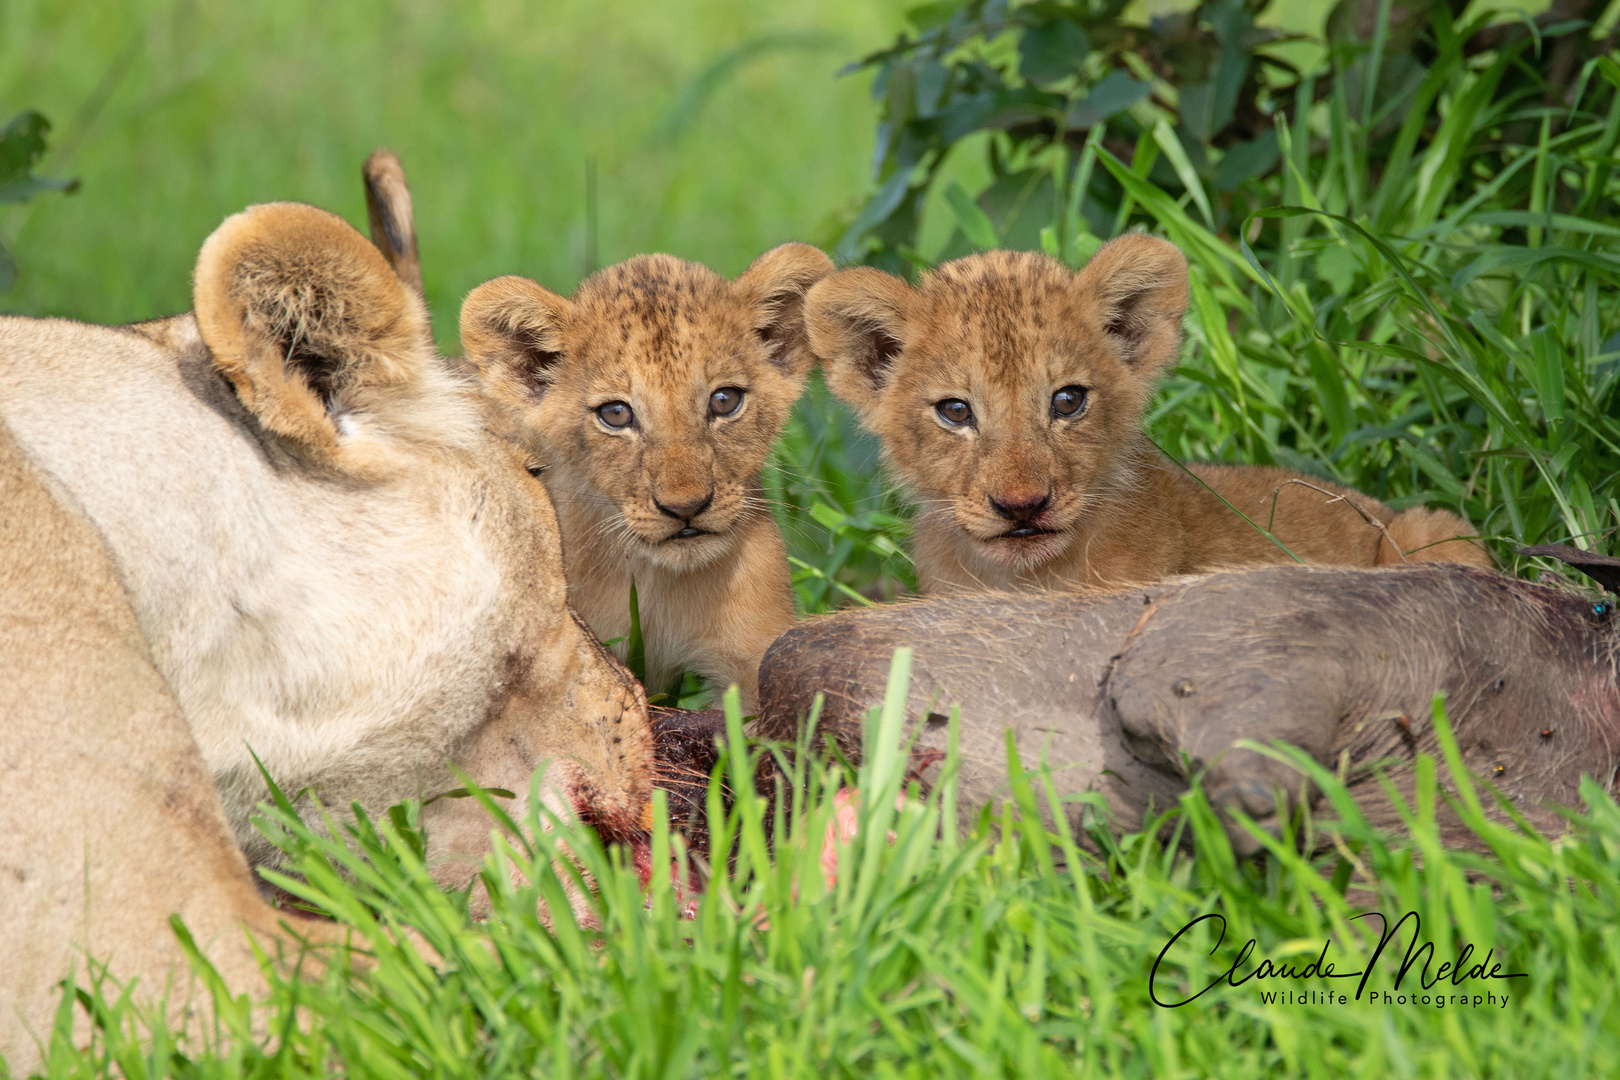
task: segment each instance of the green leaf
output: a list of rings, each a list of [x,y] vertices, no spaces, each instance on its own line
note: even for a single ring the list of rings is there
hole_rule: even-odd
[[[1240,287],[1231,272],[1235,268],[1258,284],[1264,283],[1263,271],[1248,262],[1208,230],[1191,219],[1174,200],[1153,183],[1126,166],[1105,149],[1099,148],[1098,159],[1112,176],[1125,188],[1126,192],[1161,224],[1172,241],[1177,244],[1190,259],[1199,261],[1235,294]]]
[[[888,219],[900,205],[909,190],[910,169],[899,169],[885,182],[848,228],[837,244],[833,253],[836,260],[842,263],[854,262],[859,256],[859,244],[864,237]]]
[[[824,582],[830,587],[862,606],[867,607],[875,606],[874,601],[828,575],[818,567],[798,558],[790,556],[788,562],[804,572],[808,576]]]
[[[1525,211],[1491,211],[1472,214],[1466,219],[1467,223],[1503,226],[1539,226],[1551,230],[1593,235],[1620,237],[1620,227],[1567,214],[1546,212],[1536,213]]]
[[[27,177],[46,149],[47,135],[52,125],[42,114],[29,110],[12,117],[0,131],[0,188]]]
[[[1565,409],[1565,378],[1562,352],[1551,327],[1544,326],[1536,329],[1529,337],[1531,363],[1526,365],[1526,374],[1532,380],[1548,423],[1554,423],[1563,420]]]
[[[1510,245],[1492,245],[1452,277],[1451,288],[1459,290],[1483,274],[1499,270],[1513,270],[1522,272],[1545,263],[1564,263],[1580,265],[1607,275],[1620,275],[1620,257],[1597,252],[1565,247],[1528,248]]]
[[[1065,126],[1071,129],[1088,129],[1109,119],[1147,97],[1151,90],[1150,84],[1136,79],[1123,70],[1114,69],[1094,86],[1084,99],[1071,106],[1064,120]]]
[[[918,68],[915,78],[915,110],[918,117],[927,118],[934,116],[937,111],[950,78],[950,72],[936,60],[930,59]]]
[[[905,12],[905,17],[912,26],[923,31],[930,30],[947,22],[964,6],[966,0],[939,0],[936,2],[923,4],[912,7]]]
[[[1334,442],[1341,442],[1349,433],[1354,423],[1354,415],[1347,393],[1347,374],[1341,367],[1333,350],[1318,341],[1307,349],[1310,371],[1315,384],[1318,402],[1328,423]]]
[[[630,584],[628,603],[630,620],[626,658],[626,664],[633,676],[644,685],[646,681],[646,667],[645,648],[640,616],[637,589],[633,577]]]
[[[31,176],[32,169],[44,154],[51,125],[43,115],[34,111],[25,111],[11,118],[0,132],[0,204],[26,201],[43,192],[71,193],[79,188],[78,179],[60,180]]]
[[[993,250],[999,245],[996,230],[989,217],[974,201],[958,181],[952,181],[945,193],[945,197],[952,210],[963,233],[974,247],[980,250]]]
[[[1085,30],[1070,19],[1059,17],[1026,29],[1019,43],[1020,72],[1026,80],[1036,83],[1054,82],[1077,72],[1090,50],[1090,42]]]
[[[1210,5],[1212,23],[1221,46],[1211,83],[1210,138],[1221,131],[1234,119],[1239,96],[1250,67],[1250,38],[1253,27],[1252,19],[1241,3],[1226,1]]]
[[[1244,399],[1244,390],[1237,347],[1230,334],[1225,322],[1225,314],[1215,297],[1202,266],[1195,264],[1190,267],[1189,282],[1197,318],[1208,347],[1208,353],[1215,366],[1230,382],[1241,409]]]
[[[1218,129],[1214,119],[1215,99],[1214,87],[1208,81],[1181,87],[1179,93],[1179,111],[1181,123],[1194,138],[1202,142],[1209,142]]]
[[[655,129],[654,139],[665,142],[673,141],[692,128],[706,105],[730,82],[749,67],[778,54],[799,51],[824,51],[842,45],[842,39],[832,34],[813,32],[786,32],[757,35],[728,50],[711,63],[688,84]]]
[[[830,531],[836,530],[850,519],[847,515],[821,501],[817,501],[810,507],[809,512],[812,519]]]
[[[1154,140],[1171,164],[1178,177],[1197,206],[1210,230],[1214,229],[1213,215],[1209,201],[1197,174],[1178,136],[1165,119],[1160,118],[1153,129]]]
[[[1248,180],[1266,174],[1277,163],[1279,156],[1279,145],[1276,130],[1268,130],[1255,139],[1234,144],[1228,148],[1220,162],[1212,183],[1216,191],[1231,191]]]

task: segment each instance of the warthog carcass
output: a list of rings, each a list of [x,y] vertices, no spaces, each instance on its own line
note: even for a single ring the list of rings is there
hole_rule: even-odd
[[[1478,569],[1436,565],[1384,570],[1274,567],[1176,580],[1128,591],[1071,595],[974,594],[910,602],[812,619],[779,638],[762,662],[759,737],[793,740],[818,691],[826,695],[819,728],[857,755],[862,719],[882,699],[893,650],[914,649],[908,709],[921,723],[916,745],[925,760],[945,750],[949,710],[962,709],[960,798],[977,807],[1006,791],[1005,730],[1012,728],[1025,766],[1049,765],[1059,794],[1095,791],[1106,797],[1119,827],[1136,828],[1150,805],[1170,807],[1197,773],[1217,809],[1237,809],[1275,829],[1276,793],[1300,793],[1302,777],[1290,766],[1234,744],[1241,740],[1290,742],[1344,777],[1373,824],[1393,827],[1400,820],[1375,776],[1381,765],[1410,802],[1416,752],[1440,753],[1431,719],[1431,699],[1440,692],[1464,762],[1538,828],[1559,831],[1558,806],[1577,806],[1583,774],[1611,786],[1620,760],[1620,697],[1615,666],[1620,627],[1608,602]],[[1228,818],[1228,831],[1241,851],[1257,850],[1253,836]],[[1448,841],[1469,843],[1472,834],[1444,816]],[[937,761],[922,772],[925,780],[938,777]]]

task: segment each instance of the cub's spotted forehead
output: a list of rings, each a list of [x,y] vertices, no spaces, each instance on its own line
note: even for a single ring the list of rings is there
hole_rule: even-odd
[[[590,370],[599,372],[628,362],[644,376],[694,374],[720,353],[730,353],[729,342],[750,332],[749,320],[743,307],[732,294],[730,283],[706,266],[666,255],[643,255],[601,270],[582,283],[574,295],[569,331],[572,353]]]
[[[1052,259],[1030,252],[992,251],[948,262],[923,276],[916,286],[917,306],[908,321],[923,332],[914,343],[920,352],[938,356],[966,349],[979,354],[991,368],[1005,368],[1009,375],[1020,373],[1029,365],[1031,352],[1053,335],[1067,337],[1076,331],[1072,272]]]
[[[725,336],[749,330],[743,308],[732,295],[729,282],[705,266],[667,255],[643,255],[601,270],[582,283],[574,295],[573,328],[588,349],[609,349],[675,365],[701,358],[692,354],[697,346],[723,340]]]
[[[1038,322],[1056,305],[1067,306],[1074,275],[1065,267],[1051,259],[1031,252],[994,251],[973,255],[949,262],[924,275],[915,288],[920,300],[935,313],[953,312],[966,320],[985,321],[1015,319],[1021,323]]]

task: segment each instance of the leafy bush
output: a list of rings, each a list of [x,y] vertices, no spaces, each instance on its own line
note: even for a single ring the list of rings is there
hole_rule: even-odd
[[[1560,4],[1536,21],[1504,21],[1489,10],[1458,23],[1462,4],[1343,2],[1332,15],[1323,71],[1301,73],[1276,53],[1284,38],[1254,26],[1266,4],[1222,0],[1140,27],[1121,21],[1121,3],[943,2],[914,10],[916,32],[860,62],[875,69],[880,114],[877,192],[844,231],[839,254],[903,273],[992,245],[1040,249],[1078,265],[1102,240],[1132,228],[1154,228],[1182,247],[1192,266],[1193,302],[1184,361],[1152,406],[1148,427],[1165,450],[1179,457],[1282,465],[1355,486],[1399,507],[1432,502],[1459,509],[1484,533],[1502,564],[1519,569],[1518,544],[1563,541],[1608,550],[1620,518],[1620,291],[1620,230],[1614,160],[1620,128],[1620,67],[1611,55],[1613,18],[1594,28],[1597,4]],[[950,151],[975,132],[987,134],[991,184],[974,198],[947,177]],[[916,250],[930,198],[956,220],[940,252]]]

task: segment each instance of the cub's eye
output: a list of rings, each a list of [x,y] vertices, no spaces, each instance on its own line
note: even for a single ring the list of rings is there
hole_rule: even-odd
[[[1074,384],[1059,389],[1052,397],[1052,411],[1055,416],[1064,417],[1074,417],[1080,415],[1086,407],[1088,392],[1086,388]]]
[[[971,423],[974,418],[971,406],[966,402],[960,399],[946,399],[935,404],[936,413],[951,427],[960,427]]]
[[[603,423],[612,428],[621,429],[631,424],[634,418],[633,412],[630,406],[622,401],[612,401],[599,406],[595,411]]]
[[[737,387],[722,387],[711,394],[709,401],[709,411],[711,416],[722,417],[729,416],[735,413],[739,408],[744,396],[744,389]]]
[[[526,466],[526,470],[532,477],[539,478],[547,471],[548,466],[545,464],[530,464]]]

